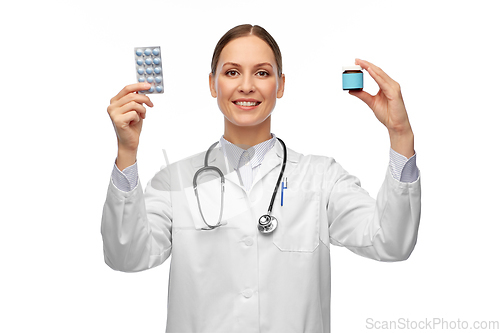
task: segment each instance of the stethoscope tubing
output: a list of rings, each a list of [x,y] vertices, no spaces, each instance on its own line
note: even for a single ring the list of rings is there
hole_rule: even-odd
[[[199,210],[201,215],[204,222],[208,228],[204,228],[201,230],[211,230],[216,228],[222,225],[221,222],[223,212],[224,202],[225,177],[220,169],[215,166],[208,166],[208,158],[211,151],[219,142],[214,142],[216,143],[212,144],[205,155],[204,163],[204,167],[200,168],[195,174],[193,178],[193,186],[197,200]],[[209,225],[206,220],[202,211],[198,193],[197,188],[197,181],[198,177],[201,173],[209,170],[213,170],[219,174],[221,179],[221,207],[219,215],[218,222],[216,225]]]
[[[208,166],[208,160],[210,153],[218,143],[218,141],[211,145],[205,154],[204,163],[204,167],[200,168],[195,174],[193,178],[193,186],[200,213],[204,222],[208,228],[202,228],[202,230],[212,230],[222,225],[221,222],[223,212],[224,200],[224,196],[225,178],[221,170],[217,166]],[[217,172],[221,178],[221,207],[218,222],[216,225],[209,225],[205,219],[202,210],[197,189],[197,181],[198,177],[201,173],[210,170]],[[275,199],[283,177],[286,166],[287,156],[287,149],[285,144],[282,139],[276,138],[279,141],[283,148],[283,157],[282,164],[279,176],[273,192],[267,213],[267,215],[263,215],[259,220],[258,226],[262,233],[267,233],[272,232],[276,228],[277,220],[271,215]],[[273,221],[273,228],[267,227],[260,222],[262,220]]]
[[[276,137],[276,138],[281,144],[283,148],[283,155],[284,153],[281,170],[279,175],[278,180],[275,186],[273,193],[268,210],[268,215],[271,215],[272,210],[276,196],[277,193],[282,180],[283,175],[285,170],[287,158],[287,151],[285,143],[280,139]]]

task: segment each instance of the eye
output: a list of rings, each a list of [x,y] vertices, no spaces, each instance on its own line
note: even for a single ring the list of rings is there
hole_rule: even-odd
[[[239,73],[235,70],[227,70],[225,74],[230,77],[233,77],[237,75]]]
[[[259,76],[266,77],[264,76],[269,76],[269,73],[266,71],[258,71],[256,74]]]

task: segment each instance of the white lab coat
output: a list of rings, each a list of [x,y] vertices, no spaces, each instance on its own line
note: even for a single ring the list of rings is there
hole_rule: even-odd
[[[168,298],[167,333],[173,333],[296,332],[305,333],[330,332],[330,317],[331,273],[329,244],[343,246],[360,255],[382,261],[397,261],[407,259],[415,246],[420,216],[420,178],[413,183],[401,183],[393,178],[388,170],[376,200],[360,187],[358,179],[345,171],[334,159],[320,156],[305,156],[289,149],[285,176],[288,180],[281,207],[281,190],[277,195],[272,214],[280,221],[277,228],[272,234],[264,235],[257,230],[257,219],[267,211],[272,193],[279,174],[283,154],[281,145],[276,144],[267,154],[251,189],[246,193],[235,172],[228,172],[227,161],[219,148],[211,153],[209,164],[218,166],[226,175],[223,226],[209,231],[201,230],[205,225],[200,215],[193,189],[192,180],[195,171],[203,166],[204,152],[164,168],[148,184],[143,194],[140,182],[137,188],[127,193],[120,191],[110,182],[102,220],[105,262],[114,269],[122,271],[140,271],[159,265],[172,254]],[[220,180],[201,182],[200,190],[203,211],[209,222],[215,223],[219,214]]]

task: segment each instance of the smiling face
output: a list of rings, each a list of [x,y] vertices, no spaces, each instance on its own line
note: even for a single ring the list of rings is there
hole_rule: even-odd
[[[270,116],[276,104],[276,99],[283,97],[284,85],[284,76],[278,77],[276,61],[273,52],[267,43],[258,37],[251,35],[232,40],[225,46],[220,55],[215,75],[210,74],[210,88],[212,96],[217,98],[218,105],[225,118],[225,138],[227,133],[246,133],[253,131],[261,133],[267,132],[268,140],[270,133]]]

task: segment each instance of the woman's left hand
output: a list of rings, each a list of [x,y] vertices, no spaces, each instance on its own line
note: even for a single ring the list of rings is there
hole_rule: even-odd
[[[349,93],[359,98],[367,104],[372,110],[379,121],[387,127],[391,140],[391,147],[397,152],[409,158],[414,154],[413,145],[413,135],[404,103],[402,97],[400,85],[392,79],[380,68],[367,61],[356,59],[355,64],[360,66],[367,71],[376,82],[380,88],[377,94],[373,96],[362,90],[358,91],[350,89]]]

